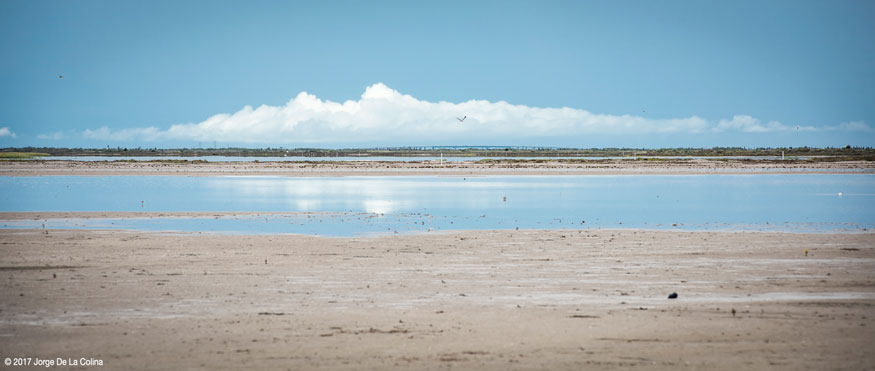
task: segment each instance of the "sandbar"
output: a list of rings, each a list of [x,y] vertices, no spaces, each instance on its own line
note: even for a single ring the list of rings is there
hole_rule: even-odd
[[[766,161],[711,159],[690,159],[685,160],[636,161],[632,160],[540,160],[524,161],[498,160],[486,162],[441,162],[435,161],[409,162],[370,161],[314,162],[206,162],[134,161],[99,162],[40,160],[16,161],[0,161],[0,176],[78,175],[83,176],[136,175],[211,176],[275,176],[300,177],[387,176],[418,176],[545,175],[676,175],[723,174],[875,174],[875,162],[871,161]]]

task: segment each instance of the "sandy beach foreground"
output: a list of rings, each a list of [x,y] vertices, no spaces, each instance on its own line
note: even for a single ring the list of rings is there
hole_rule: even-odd
[[[875,358],[875,234],[797,234],[738,232],[572,231],[488,231],[362,238],[324,238],[292,235],[238,236],[68,230],[1,230],[0,235],[0,296],[0,357],[98,359],[109,369],[604,369],[873,369]],[[666,298],[675,291],[679,299]]]

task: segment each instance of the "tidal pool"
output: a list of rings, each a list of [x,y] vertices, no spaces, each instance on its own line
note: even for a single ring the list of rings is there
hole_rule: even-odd
[[[839,232],[871,230],[875,225],[875,174],[822,175],[756,175],[681,175],[423,177],[356,177],[300,178],[284,177],[74,176],[0,177],[0,211],[13,212],[38,211],[185,212],[216,212],[216,217],[184,218],[66,219],[2,221],[1,228],[82,228],[92,228],[243,233],[297,233],[336,236],[348,236],[472,229],[567,229],[618,228],[706,230],[769,230],[799,232]],[[273,214],[228,216],[221,212],[269,212]]]

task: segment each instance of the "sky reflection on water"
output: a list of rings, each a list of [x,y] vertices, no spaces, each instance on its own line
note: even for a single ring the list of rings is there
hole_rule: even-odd
[[[875,223],[875,175],[688,175],[680,176],[627,175],[619,176],[359,177],[328,178],[237,177],[112,176],[92,177],[76,176],[0,177],[0,211],[31,211],[278,212],[282,213],[315,212],[329,214],[248,216],[209,218],[180,218],[50,221],[48,227],[108,228],[253,233],[298,233],[340,236],[467,229],[558,229],[609,228],[820,231],[835,231],[871,229]],[[27,221],[4,222],[4,228],[28,226]]]
[[[92,162],[181,160],[193,161],[198,160],[212,162],[298,162],[302,161],[311,162],[370,162],[381,161],[404,162],[442,161],[449,162],[478,161],[486,159],[505,160],[558,160],[563,159],[586,160],[595,160],[630,159],[640,157],[682,160],[705,159],[743,159],[770,160],[775,161],[783,158],[779,156],[632,156],[546,156],[542,157],[520,156],[503,156],[501,151],[488,153],[480,150],[481,156],[460,157],[456,156],[357,156],[341,157],[275,156],[47,156],[30,158],[34,160],[78,161]],[[793,156],[793,158],[800,160],[829,156]]]

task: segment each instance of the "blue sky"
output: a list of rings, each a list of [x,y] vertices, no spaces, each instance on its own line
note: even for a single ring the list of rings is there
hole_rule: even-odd
[[[331,147],[405,145],[534,145],[591,147],[834,146],[875,145],[875,1],[602,1],[367,2],[75,1],[2,1],[0,10],[0,146],[162,147],[227,145]]]

